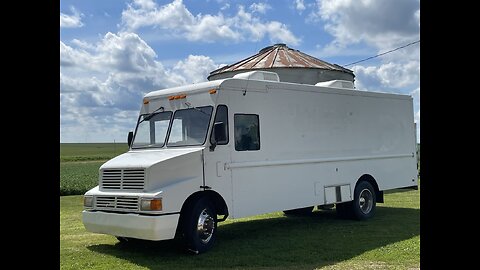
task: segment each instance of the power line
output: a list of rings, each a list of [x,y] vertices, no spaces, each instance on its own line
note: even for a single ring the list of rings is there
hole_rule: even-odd
[[[412,45],[420,42],[420,40],[416,40],[418,41],[415,41],[397,48],[393,49],[383,53],[381,53],[377,55],[370,57],[354,62],[344,65],[342,66],[346,67],[352,65],[369,60],[386,54],[393,52],[398,50]]]

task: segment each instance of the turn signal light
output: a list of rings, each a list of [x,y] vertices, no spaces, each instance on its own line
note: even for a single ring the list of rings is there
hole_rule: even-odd
[[[155,199],[150,201],[150,209],[153,211],[161,211],[162,209],[162,200],[160,199]]]
[[[160,198],[158,199],[142,199],[141,202],[141,207],[140,207],[142,211],[162,211],[163,206],[162,205],[162,199]]]

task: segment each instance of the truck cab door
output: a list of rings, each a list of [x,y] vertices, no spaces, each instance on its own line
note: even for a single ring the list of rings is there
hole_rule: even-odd
[[[218,105],[215,112],[214,120],[212,124],[212,130],[208,139],[207,145],[211,146],[204,149],[204,160],[205,186],[221,195],[225,201],[230,211],[231,210],[232,200],[231,193],[231,171],[226,169],[226,165],[230,162],[231,158],[230,154],[232,145],[230,137],[231,132],[228,109],[227,105]],[[225,135],[221,140],[215,142],[215,128],[222,128]]]

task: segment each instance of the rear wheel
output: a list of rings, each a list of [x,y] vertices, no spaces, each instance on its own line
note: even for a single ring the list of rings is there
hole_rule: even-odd
[[[375,191],[372,185],[369,182],[363,181],[356,186],[354,195],[353,208],[353,217],[358,220],[363,220],[368,219],[374,216],[376,208],[376,196]]]
[[[306,216],[312,214],[313,208],[315,207],[311,206],[310,207],[300,208],[296,209],[288,210],[283,211],[285,215],[290,216]]]
[[[363,181],[358,183],[355,189],[354,194],[354,199],[353,201],[336,204],[336,210],[337,214],[340,218],[344,218],[361,220],[365,220],[370,218],[374,216],[376,208],[376,196],[375,191],[372,185],[369,182]]]
[[[191,204],[183,214],[184,215],[182,227],[183,235],[186,249],[196,254],[202,253],[210,249],[213,245],[216,239],[217,217],[215,209],[207,197],[202,197]]]

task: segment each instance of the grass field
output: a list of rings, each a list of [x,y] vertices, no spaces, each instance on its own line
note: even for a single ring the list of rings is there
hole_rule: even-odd
[[[141,241],[125,245],[120,243],[112,236],[89,233],[85,230],[81,221],[82,196],[66,196],[60,197],[61,210],[60,215],[60,269],[286,269],[420,269],[419,190],[384,195],[386,204],[379,204],[375,218],[364,222],[337,219],[334,211],[318,211],[311,217],[286,217],[280,212],[220,223],[218,231],[218,240],[213,250],[198,256],[192,256],[181,252],[178,241],[152,242]]]
[[[182,252],[179,243],[175,240],[160,242],[139,241],[127,245],[121,244],[112,236],[89,233],[85,230],[81,220],[82,196],[60,196],[60,269],[420,269],[420,191],[385,194],[385,204],[378,204],[376,216],[371,220],[364,222],[337,219],[334,211],[318,211],[311,217],[286,217],[280,212],[235,220],[228,220],[219,226],[217,243],[213,249],[207,253],[197,256],[188,255]],[[126,144],[76,144],[61,144],[60,185],[61,195],[82,194],[98,183],[98,168],[106,160],[127,150]]]

